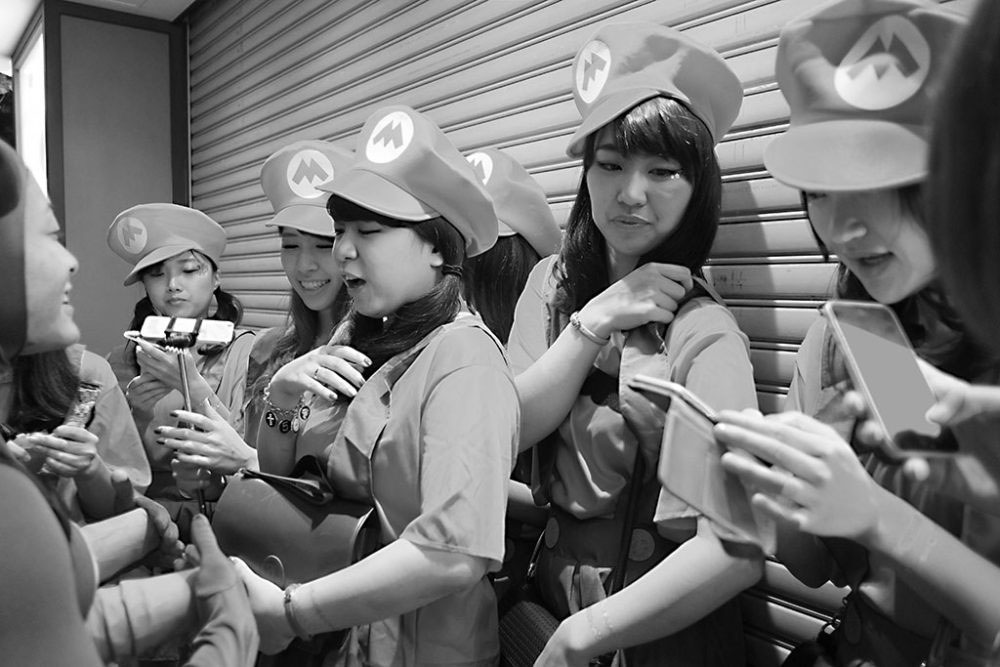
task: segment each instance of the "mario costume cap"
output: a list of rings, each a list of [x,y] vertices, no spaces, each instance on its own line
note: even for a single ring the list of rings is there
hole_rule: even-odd
[[[558,252],[561,241],[561,233],[549,206],[544,192],[537,182],[518,161],[495,148],[468,154],[467,158],[493,200],[499,223],[499,237],[521,235],[542,258]]]
[[[923,181],[927,173],[928,118],[936,92],[946,71],[947,53],[961,35],[967,20],[958,14],[923,0],[836,0],[791,22],[781,31],[776,62],[776,77],[791,111],[790,128],[766,148],[763,161],[775,179],[805,191],[860,191],[899,187]]]
[[[186,251],[195,250],[209,258],[216,267],[226,245],[226,235],[224,229],[204,213],[195,209],[168,203],[153,203],[134,206],[118,214],[109,228],[107,238],[109,247],[119,256],[134,267],[124,280],[124,286],[137,282],[142,270]]]
[[[328,193],[318,188],[334,179],[348,167],[353,160],[353,155],[348,151],[328,142],[316,140],[298,141],[280,149],[267,158],[261,169],[261,185],[275,212],[275,217],[264,225],[271,227],[287,227],[311,234],[330,237],[334,235],[333,222],[326,208]]]
[[[465,240],[467,257],[477,256],[494,245],[498,233],[497,218],[493,203],[472,167],[439,128],[426,116],[407,106],[388,106],[380,109],[369,117],[360,134],[354,164],[334,181],[320,188],[377,213],[400,220],[416,222],[441,216],[457,229]]]
[[[622,23],[603,25],[576,55],[573,64],[575,102],[584,120],[571,139],[567,152],[571,157],[581,157],[586,137],[639,104],[654,97],[663,96],[680,101],[705,124],[717,144],[735,120],[742,103],[742,87],[738,78],[717,52],[674,29],[653,23]]]

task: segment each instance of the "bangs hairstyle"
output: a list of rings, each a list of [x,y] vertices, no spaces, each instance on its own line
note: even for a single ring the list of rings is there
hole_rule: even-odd
[[[314,341],[323,335],[329,338],[334,331],[320,332],[320,318],[318,313],[309,308],[294,289],[290,289],[290,306],[284,331],[276,343],[272,352],[264,367],[255,378],[248,375],[249,394],[253,397],[262,396],[273,375],[280,367],[312,350]],[[331,313],[334,330],[347,313],[350,301],[345,288],[341,287],[329,309]],[[302,232],[304,235],[333,242],[335,237]],[[283,228],[279,227],[279,235]]]
[[[611,127],[616,149],[624,156],[642,153],[661,156],[679,162],[683,177],[692,185],[691,198],[676,228],[661,244],[640,258],[638,266],[651,262],[668,263],[686,266],[698,277],[714,241],[720,219],[721,175],[711,134],[706,126],[682,102],[659,95],[641,103],[586,138],[583,159],[583,172],[575,201],[568,220],[563,247],[559,260],[561,268],[556,303],[558,310],[568,313],[579,309],[610,284],[606,255],[606,241],[594,222],[586,176],[595,161],[596,140],[606,127]]]
[[[216,310],[208,318],[233,322],[237,328],[241,324],[243,313],[243,305],[236,296],[225,291],[219,286],[214,290],[213,294],[216,304]],[[148,296],[144,296],[135,305],[132,319],[129,325],[130,330],[141,330],[142,325],[146,318],[157,314]],[[199,352],[204,355],[212,355],[220,353],[229,346],[224,344],[198,346]],[[192,249],[188,251],[196,260],[211,267],[213,272],[219,270],[213,261],[202,253]],[[126,345],[124,356],[138,369],[135,357],[137,345],[130,340]],[[140,278],[155,267],[163,262],[149,266],[140,274]]]
[[[351,308],[347,317],[347,325],[344,332],[345,339],[340,342],[351,346],[367,355],[374,362],[362,372],[367,378],[392,357],[411,348],[436,328],[454,320],[462,308],[463,279],[451,271],[443,274],[433,289],[417,300],[404,304],[384,323],[381,318],[368,317]],[[430,244],[442,257],[446,266],[462,267],[465,257],[465,241],[460,232],[443,217],[437,217],[417,222],[399,220],[375,212],[336,195],[331,195],[327,203],[328,211],[334,220],[341,222],[373,222],[392,228],[408,227],[422,240]]]

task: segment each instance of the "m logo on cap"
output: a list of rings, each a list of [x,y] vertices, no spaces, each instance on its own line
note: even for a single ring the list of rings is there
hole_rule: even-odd
[[[393,111],[381,119],[374,127],[366,145],[365,154],[370,161],[381,164],[390,162],[398,158],[405,150],[412,140],[414,132],[413,120],[404,111]]]
[[[299,197],[306,199],[312,199],[329,194],[317,189],[317,187],[333,180],[334,176],[334,168],[328,157],[319,151],[312,149],[307,149],[294,154],[290,160],[286,171],[287,183],[292,192]]]
[[[487,184],[492,174],[493,166],[493,162],[491,158],[488,154],[481,152],[476,152],[466,157],[468,161],[483,184]]]
[[[610,50],[606,44],[598,40],[593,40],[584,46],[579,55],[575,76],[576,87],[581,99],[588,105],[596,99],[606,82],[610,71],[611,59]]]
[[[836,70],[834,81],[836,90],[845,101],[858,108],[868,110],[878,110],[887,109],[901,104],[919,91],[929,73],[931,56],[929,44],[914,24],[901,16],[891,15],[879,20],[867,29],[848,52]]]
[[[119,223],[116,230],[117,237],[123,248],[128,252],[132,254],[138,254],[142,252],[146,245],[148,238],[148,233],[146,227],[139,219],[132,217],[125,217]]]

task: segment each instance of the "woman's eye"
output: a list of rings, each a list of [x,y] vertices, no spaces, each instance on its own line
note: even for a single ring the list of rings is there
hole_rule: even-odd
[[[602,170],[612,172],[621,170],[621,166],[617,163],[605,161],[599,161],[595,164]]]
[[[380,227],[375,228],[359,229],[359,233],[364,236],[380,233],[381,229]]]
[[[300,246],[293,244],[282,244],[281,249],[284,250],[291,250],[296,249]]]
[[[680,178],[683,172],[679,169],[669,168],[655,168],[650,171],[652,175],[658,178],[666,180],[672,180]]]

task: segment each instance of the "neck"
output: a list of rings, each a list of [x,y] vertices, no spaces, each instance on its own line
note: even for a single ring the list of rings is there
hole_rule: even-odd
[[[638,266],[638,258],[633,256],[617,253],[610,245],[607,249],[607,265],[610,282],[612,284],[623,278],[633,271]]]
[[[330,309],[325,309],[317,312],[318,319],[317,324],[316,340],[314,342],[314,347],[328,343],[332,335],[335,322]]]

